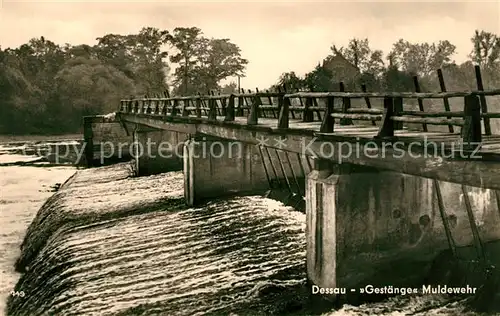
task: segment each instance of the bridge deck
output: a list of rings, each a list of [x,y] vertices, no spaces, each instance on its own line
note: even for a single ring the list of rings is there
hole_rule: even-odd
[[[426,93],[399,93],[335,92],[263,93],[156,98],[143,98],[122,100],[119,111],[121,121],[157,129],[164,129],[187,134],[201,134],[248,143],[344,163],[354,164],[469,185],[500,190],[500,135],[495,135],[496,130],[492,129],[491,120],[500,119],[500,112],[488,112],[486,97],[500,97],[500,90],[485,91],[478,85],[478,91]],[[436,100],[443,103],[445,110],[424,111],[424,100]],[[463,100],[463,109],[459,103],[452,112],[448,102],[451,98]],[[331,155],[323,150],[328,142],[336,149]],[[351,100],[365,100],[366,108],[353,105]],[[383,108],[378,108],[369,100],[382,101]],[[339,145],[349,143],[357,149],[355,155],[352,147]],[[278,138],[287,142],[284,149]],[[261,143],[262,138],[267,138],[270,143]],[[409,98],[418,102],[406,102]],[[358,156],[358,148],[364,151]]]

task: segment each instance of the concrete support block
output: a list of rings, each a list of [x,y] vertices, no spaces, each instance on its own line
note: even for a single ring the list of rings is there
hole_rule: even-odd
[[[195,205],[204,200],[227,195],[249,193],[262,193],[269,189],[268,181],[263,167],[261,158],[257,147],[239,142],[224,140],[201,140],[191,139],[186,142],[184,149],[184,172],[185,194],[187,205]]]
[[[163,130],[139,130],[134,130],[134,137],[133,156],[135,161],[136,171],[138,176],[157,174],[172,171],[177,171],[182,170],[183,164],[183,147],[188,135],[176,132]]]
[[[476,253],[471,247],[474,243],[471,227],[459,188],[445,183],[438,183],[444,200],[444,210],[440,210],[437,201],[436,184],[433,180],[356,166],[337,165],[329,162],[319,161],[306,179],[307,247],[307,275],[311,284],[324,288],[333,288],[350,290],[366,286],[418,287],[432,279],[431,272],[441,254],[450,248],[442,217],[448,221],[460,260],[477,261]],[[500,231],[487,222],[498,223],[500,218],[495,204],[487,202],[492,198],[484,191],[470,189],[471,205],[482,241],[487,242],[500,239]],[[491,259],[495,257],[493,247],[485,246]],[[497,255],[494,264],[500,264]]]
[[[306,179],[306,237],[307,251],[306,255],[307,277],[312,284],[323,288],[337,288],[336,268],[337,262],[337,229],[336,216],[339,206],[339,183],[342,172],[345,172],[340,165],[334,165],[327,161],[317,160],[313,169]]]

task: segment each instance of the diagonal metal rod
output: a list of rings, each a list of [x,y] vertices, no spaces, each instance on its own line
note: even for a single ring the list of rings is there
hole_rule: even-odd
[[[278,174],[276,170],[276,168],[273,162],[268,148],[266,147],[264,147],[267,154],[267,156],[269,160],[274,174],[276,178],[276,181],[278,185],[278,187],[281,187],[281,182],[278,176]]]
[[[302,158],[300,154],[301,153],[296,153],[299,163],[299,166],[301,170],[302,174],[304,177],[304,178],[306,177],[306,173],[303,165]]]
[[[305,159],[307,163],[309,170],[309,172],[313,170],[313,168],[309,158],[309,156],[305,155]]]
[[[272,188],[273,190],[273,183],[270,177],[265,161],[264,155],[262,151],[262,146],[258,146],[262,162],[263,166],[266,176],[267,179],[271,190]]]
[[[292,164],[290,159],[289,156],[288,152],[284,151],[286,159],[291,171],[292,175],[293,178],[298,190],[298,193],[302,195],[302,191],[296,175]]]
[[[293,189],[292,191],[291,185],[286,173],[283,163],[279,154],[279,151],[276,149],[274,149],[280,165],[280,168],[284,177],[287,187],[291,194],[294,194]]]
[[[436,192],[438,203],[439,210],[445,230],[446,235],[450,249],[451,250],[454,257],[455,258],[457,257],[456,248],[450,228],[448,220],[446,216],[445,211],[443,200],[439,184],[439,180],[433,179],[434,186],[436,190]]]
[[[481,241],[478,228],[476,224],[475,219],[467,190],[466,186],[462,184],[461,186],[467,213],[472,232],[474,240],[475,246],[478,256],[478,257],[483,265],[486,266],[486,258],[483,245]]]

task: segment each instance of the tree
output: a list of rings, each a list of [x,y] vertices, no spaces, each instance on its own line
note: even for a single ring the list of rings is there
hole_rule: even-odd
[[[400,71],[396,66],[391,66],[383,73],[381,83],[382,89],[386,91],[397,92],[404,92],[413,91],[414,89],[413,77],[412,74],[404,71]],[[425,88],[421,87],[422,91]]]
[[[176,54],[170,56],[170,62],[179,64],[174,73],[174,84],[183,91],[183,94],[188,94],[190,86],[194,86],[192,80],[192,75],[190,78],[190,72],[198,62],[198,54],[207,44],[207,39],[201,36],[203,31],[196,27],[187,28],[183,27],[179,27],[174,29],[172,34],[168,35],[167,39],[171,46],[177,50]]]
[[[304,80],[304,85],[311,89],[315,91],[330,91],[333,87],[332,72],[328,69],[318,64],[313,71],[306,74]]]
[[[23,132],[25,127],[28,116],[29,107],[27,107],[27,100],[34,94],[37,89],[26,77],[20,68],[19,60],[14,51],[10,50],[4,51],[0,50],[0,133],[16,133]]]
[[[167,89],[166,74],[167,65],[164,60],[167,56],[167,52],[163,51],[162,48],[167,42],[170,37],[168,31],[150,27],[144,27],[136,34],[126,36],[113,34],[108,34],[101,38],[97,38],[98,43],[94,49],[99,60],[106,64],[111,65],[135,81],[137,93],[144,94],[160,93]]]
[[[392,65],[405,72],[423,77],[431,75],[437,69],[449,64],[453,63],[452,57],[455,53],[456,47],[447,40],[436,43],[411,43],[402,39],[401,39],[393,45],[393,48],[389,55]]]
[[[302,89],[306,86],[303,79],[298,76],[293,71],[291,72],[283,73],[279,78],[277,83],[276,86],[281,88],[285,86],[288,91],[294,90],[297,89]]]
[[[223,86],[220,91],[221,91],[221,94],[229,94],[238,93],[237,88],[238,90],[237,84],[234,82],[230,82],[230,83]]]
[[[500,64],[500,37],[494,34],[489,32],[481,31],[476,30],[474,35],[471,39],[472,45],[473,43],[473,48],[469,56],[473,62],[479,65],[483,68],[494,69],[498,69]]]
[[[241,52],[240,48],[228,39],[208,39],[202,36],[201,29],[194,27],[189,28],[175,28],[173,34],[169,36],[169,41],[172,47],[176,49],[177,53],[170,56],[170,62],[179,64],[174,74],[174,84],[177,86],[176,93],[186,95],[200,93],[206,93],[211,90],[219,88],[219,82],[228,77],[239,75],[242,76],[246,65],[248,61],[241,57]]]
[[[353,65],[357,68],[360,73],[366,72],[371,74],[377,77],[381,75],[382,71],[384,68],[383,56],[383,52],[379,50],[372,50],[370,47],[368,38],[362,39],[354,38],[349,41],[347,48],[341,47],[338,50],[335,45],[331,47],[331,49],[334,55],[340,54],[346,59]]]
[[[162,51],[162,46],[166,44],[169,37],[168,31],[150,27],[145,27],[135,36],[129,37],[128,44],[130,45],[134,61],[131,68],[135,75],[136,89],[142,94],[160,93],[168,89],[166,78],[167,65],[164,59],[168,56],[167,52]]]
[[[199,64],[194,67],[193,71],[193,75],[202,79],[200,88],[204,91],[206,91],[219,88],[219,82],[227,77],[238,76],[242,76],[245,66],[248,62],[246,59],[242,58],[240,53],[241,51],[239,47],[228,40],[230,39],[210,39],[201,49],[198,53]]]
[[[65,123],[70,125],[79,123],[82,116],[116,111],[123,97],[134,93],[134,82],[122,72],[110,65],[106,65],[98,60],[79,58],[70,60],[64,65],[55,78],[55,88],[59,96],[61,116],[64,117]]]

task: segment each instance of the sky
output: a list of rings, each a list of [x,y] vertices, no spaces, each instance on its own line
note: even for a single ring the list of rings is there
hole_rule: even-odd
[[[470,39],[476,28],[500,34],[500,1],[425,2],[387,1],[383,2],[339,1],[277,1],[271,2],[211,1],[47,1],[0,0],[0,44],[2,48],[19,46],[34,37],[42,36],[59,44],[95,44],[95,38],[111,33],[128,34],[137,33],[144,25],[170,30],[176,27],[200,27],[207,37],[228,38],[240,47],[242,56],[249,60],[245,77],[241,79],[241,86],[247,89],[266,88],[274,84],[283,72],[294,71],[301,76],[309,71],[328,55],[332,45],[345,46],[351,38],[368,38],[372,48],[388,52],[398,39],[403,38],[411,42],[432,42],[446,39],[457,46],[456,62],[463,61],[472,48]]]

